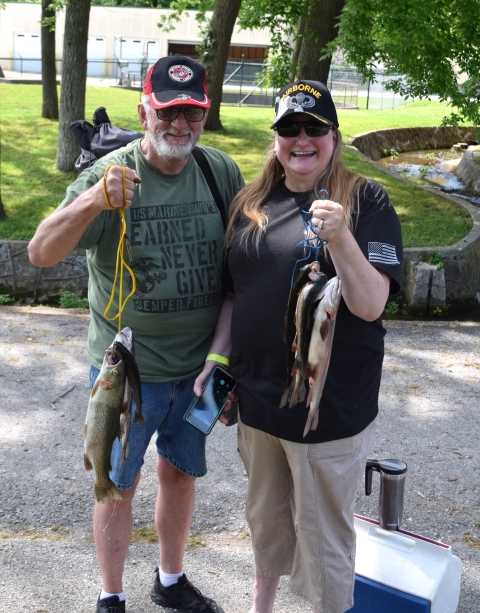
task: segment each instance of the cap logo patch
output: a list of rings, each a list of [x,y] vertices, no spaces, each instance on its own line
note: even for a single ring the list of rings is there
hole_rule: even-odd
[[[177,97],[178,100],[187,100],[191,98],[189,95],[183,94],[179,94]]]
[[[168,72],[169,77],[176,82],[185,83],[191,80],[193,76],[193,71],[188,67],[184,65],[175,65],[171,66]]]
[[[312,96],[306,95],[300,92],[295,95],[288,98],[286,102],[289,109],[299,109],[310,108],[315,106],[315,100]]]

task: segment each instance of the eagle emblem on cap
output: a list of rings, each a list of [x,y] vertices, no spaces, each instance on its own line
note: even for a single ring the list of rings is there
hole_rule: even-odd
[[[187,66],[183,65],[174,65],[169,68],[168,74],[171,79],[177,82],[183,83],[187,82],[192,79],[193,75],[193,71]]]
[[[295,95],[287,98],[286,102],[289,109],[293,109],[298,110],[296,109],[310,108],[315,105],[315,101],[313,97],[305,94],[302,92],[300,92]]]

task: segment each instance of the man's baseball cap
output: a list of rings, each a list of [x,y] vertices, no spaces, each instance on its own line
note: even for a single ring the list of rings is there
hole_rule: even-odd
[[[281,89],[278,93],[276,99],[274,121],[270,128],[275,127],[279,122],[290,115],[297,113],[304,113],[313,117],[324,124],[329,125],[339,126],[336,110],[330,93],[326,86],[317,81],[304,80],[302,79],[288,85]]]
[[[143,89],[143,93],[149,95],[150,103],[155,110],[176,105],[188,106],[186,105],[198,106],[206,109],[210,109],[205,68],[198,62],[188,57],[180,55],[172,55],[158,60],[148,71],[145,78]]]

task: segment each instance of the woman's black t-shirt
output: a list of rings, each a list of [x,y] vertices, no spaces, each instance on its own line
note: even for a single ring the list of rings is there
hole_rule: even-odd
[[[367,322],[353,315],[342,299],[337,317],[330,365],[319,409],[318,429],[302,437],[308,412],[304,402],[292,407],[278,408],[287,379],[287,348],[283,339],[285,315],[291,280],[296,261],[304,257],[304,250],[296,246],[304,237],[304,226],[299,211],[309,209],[311,193],[292,193],[282,183],[265,204],[268,220],[267,230],[262,237],[258,253],[251,244],[246,254],[236,234],[227,251],[226,289],[235,293],[231,332],[233,348],[231,370],[236,380],[241,418],[245,424],[280,438],[295,442],[318,443],[356,435],[372,422],[378,411],[378,398],[384,350],[383,339],[385,332],[380,318],[373,322]],[[400,287],[402,259],[401,225],[387,194],[378,183],[369,180],[361,187],[359,214],[355,221],[354,235],[362,252],[372,265],[385,271],[391,276],[391,293],[396,293]],[[319,258],[320,268],[329,278],[337,275],[330,258],[325,258],[322,251]]]

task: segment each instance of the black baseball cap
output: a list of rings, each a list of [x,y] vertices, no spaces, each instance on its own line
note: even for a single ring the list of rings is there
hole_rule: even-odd
[[[143,93],[149,95],[150,103],[155,110],[181,104],[201,107],[206,109],[210,108],[210,101],[208,97],[207,81],[205,68],[198,62],[191,58],[180,55],[174,55],[159,59],[148,71],[145,78],[143,89]]]
[[[313,117],[324,124],[329,125],[339,126],[336,110],[330,93],[326,86],[320,82],[307,80],[302,79],[288,85],[281,89],[277,94],[275,106],[275,114],[274,121],[270,128],[275,127],[280,121],[289,116],[296,113],[304,113]]]

